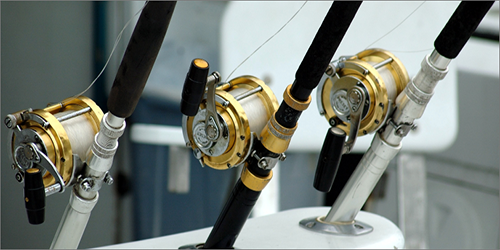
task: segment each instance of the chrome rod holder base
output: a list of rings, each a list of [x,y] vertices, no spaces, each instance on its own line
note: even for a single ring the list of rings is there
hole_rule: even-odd
[[[351,222],[353,223],[328,223],[324,221],[325,216],[319,216],[321,217],[316,217],[304,219],[300,221],[299,225],[304,228],[316,232],[332,234],[351,235],[356,236],[365,234],[369,233],[373,231],[373,227],[369,225],[362,222],[356,221]]]

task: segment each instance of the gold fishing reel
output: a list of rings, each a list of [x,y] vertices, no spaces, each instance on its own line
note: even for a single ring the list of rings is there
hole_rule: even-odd
[[[11,130],[10,141],[10,150],[13,169],[17,169],[16,179],[22,183],[26,171],[33,168],[38,168],[42,173],[44,186],[50,191],[47,195],[57,192],[61,192],[75,181],[74,173],[78,172],[78,168],[82,168],[88,150],[91,146],[95,135],[99,130],[100,122],[103,116],[101,109],[90,99],[84,96],[68,98],[59,103],[47,107],[43,109],[31,109],[19,111],[8,115],[3,122]]]
[[[251,153],[253,142],[257,137],[278,107],[277,99],[270,88],[261,80],[255,77],[247,75],[233,79],[226,83],[220,84],[216,87],[214,82],[208,82],[207,87],[195,116],[184,115],[182,124],[185,143],[192,148],[195,156],[201,163],[215,169],[222,170],[238,166],[243,163]]]
[[[391,114],[391,110],[399,93],[403,91],[409,81],[409,76],[402,62],[390,52],[382,49],[367,49],[354,56],[343,57],[330,63],[318,86],[317,97],[319,111],[329,122],[331,126],[338,127],[350,136],[360,136],[376,131],[385,124],[386,120]],[[358,129],[352,129],[353,123]]]

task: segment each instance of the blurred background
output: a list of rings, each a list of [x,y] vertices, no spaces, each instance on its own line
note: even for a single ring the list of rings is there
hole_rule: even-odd
[[[449,78],[456,78],[451,92],[456,120],[444,125],[454,128],[446,143],[437,150],[405,150],[405,139],[402,152],[392,161],[363,209],[386,217],[401,228],[408,243],[418,240],[421,244],[409,245],[413,248],[476,248],[499,249],[499,223],[500,113],[499,44],[498,39],[499,3],[496,2],[462,52],[452,63],[457,72]],[[235,14],[237,2],[219,1],[178,1],[161,50],[140,101],[132,117],[128,118],[126,134],[120,138],[120,146],[111,171],[116,183],[100,189],[100,199],[93,211],[82,239],[79,248],[90,248],[166,235],[213,226],[239,171],[235,169],[220,171],[201,167],[195,158],[190,155],[189,193],[173,193],[168,190],[169,168],[168,163],[173,149],[166,145],[146,144],[132,140],[131,129],[135,124],[150,124],[180,126],[182,116],[179,111],[180,95],[186,72],[192,59],[197,57],[206,58],[212,71],[221,71],[223,78],[229,73],[226,69],[236,67],[235,63],[224,61],[230,48],[225,28],[232,20],[246,23],[272,17],[242,15]],[[106,112],[107,96],[138,16],[134,17],[145,1],[91,2],[68,1],[48,2],[1,1],[1,116],[27,108],[40,109],[51,103],[59,101],[83,91],[101,71],[122,28],[131,19],[104,73],[86,95],[91,98]],[[22,185],[15,180],[9,157],[7,128],[1,125],[1,248],[49,248],[69,199],[69,192],[49,196],[46,201],[45,223],[35,226],[28,223],[24,206]],[[279,178],[275,177],[278,205],[272,209],[279,211],[301,207],[331,205],[335,190],[330,194],[323,194],[313,189],[312,182],[319,152],[296,149],[287,154],[287,160],[279,164]],[[251,61],[232,77],[244,74],[254,74],[274,86],[279,83],[272,73],[253,72]],[[363,150],[359,149],[342,159],[342,166],[354,166],[361,159]],[[302,2],[268,3],[276,5],[290,16],[301,6]],[[432,20],[424,19],[415,16],[406,22],[421,25],[432,24]],[[395,40],[403,44],[409,39],[402,31],[394,30]],[[446,21],[459,3],[452,2],[453,7],[442,11]],[[429,147],[443,144],[440,138],[428,142]],[[410,214],[411,208],[422,208],[426,212],[419,214]],[[362,49],[375,39],[370,38],[359,42]],[[360,52],[340,50],[334,57]],[[268,43],[267,47],[270,51],[279,49],[279,44]],[[412,193],[423,194],[418,200],[408,200]],[[358,14],[355,19],[361,22],[372,21]],[[307,119],[301,119],[301,127],[308,130]],[[292,77],[297,67],[288,69],[287,77]],[[277,29],[263,26],[263,31],[272,33]],[[284,87],[274,93],[280,101]],[[408,2],[408,12],[414,9],[415,2]],[[431,1],[422,6],[436,9]],[[288,18],[276,21],[280,27]],[[424,56],[413,55],[419,63]],[[305,5],[304,11],[310,6],[316,6],[312,2]],[[235,20],[230,14],[240,16],[241,20]],[[232,43],[231,48],[245,45]],[[318,27],[311,27],[313,35]],[[422,48],[433,47],[429,43]],[[312,116],[320,116],[311,110]],[[266,6],[265,2],[254,2]]]

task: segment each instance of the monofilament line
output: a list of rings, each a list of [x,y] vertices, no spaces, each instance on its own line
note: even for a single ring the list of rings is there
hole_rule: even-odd
[[[84,94],[84,93],[90,89],[99,78],[102,74],[106,68],[118,44],[121,39],[123,33],[126,28],[130,23],[144,8],[148,3],[150,1],[146,1],[143,7],[136,13],[134,15],[124,26],[122,30],[121,30],[116,39],[113,47],[109,57],[108,58],[103,68],[97,76],[85,90],[78,94],[73,97],[77,97]]]
[[[392,32],[402,24],[411,16],[427,1],[424,1],[404,19],[397,25],[392,29],[381,37],[366,47],[365,50],[369,48],[374,44],[385,37]]]
[[[246,58],[230,73],[226,79],[226,83],[227,82],[231,75],[243,64],[254,54],[262,47],[280,32],[284,27],[288,25],[288,23],[294,19],[297,14],[298,14],[308,1],[305,1],[303,4],[288,21],[276,32],[270,37],[262,44],[255,50]]]

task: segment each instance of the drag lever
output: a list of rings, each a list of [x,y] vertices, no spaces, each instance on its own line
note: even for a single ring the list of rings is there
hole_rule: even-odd
[[[43,182],[42,173],[39,168],[28,168],[25,173],[25,185],[24,187],[25,205],[28,217],[29,224],[40,224],[44,222],[45,202],[45,190]]]
[[[314,180],[313,185],[318,191],[325,192],[329,192],[332,186],[343,154],[350,153],[356,140],[360,125],[364,108],[365,99],[366,99],[362,89],[356,86],[350,89],[347,93],[347,100],[350,113],[349,117],[350,125],[349,137],[345,142],[346,133],[338,127],[331,127],[328,131],[320,153]]]

